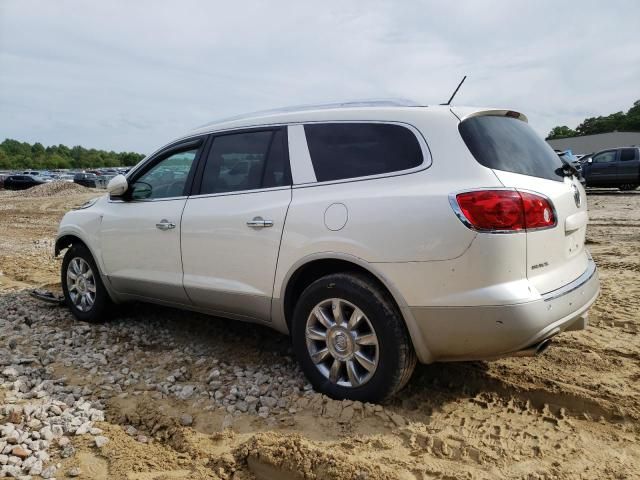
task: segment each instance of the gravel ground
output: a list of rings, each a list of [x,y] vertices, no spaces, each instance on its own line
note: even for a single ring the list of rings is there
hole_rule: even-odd
[[[520,479],[637,478],[640,470],[640,278],[640,195],[603,191],[590,194],[591,222],[587,240],[600,268],[603,292],[592,312],[589,330],[561,335],[545,355],[537,358],[420,366],[406,389],[385,405],[333,401],[313,391],[296,365],[287,338],[263,327],[138,303],[115,308],[112,320],[100,326],[75,322],[67,309],[38,302],[27,294],[26,288],[45,285],[57,289],[59,260],[50,256],[56,225],[63,212],[96,194],[52,195],[39,198],[0,194],[0,475],[20,478],[155,479],[345,479],[516,478]]]

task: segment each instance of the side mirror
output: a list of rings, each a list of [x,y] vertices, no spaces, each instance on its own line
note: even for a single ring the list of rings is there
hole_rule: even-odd
[[[121,175],[117,175],[108,182],[107,189],[108,193],[112,196],[122,196],[126,192],[128,188],[128,184],[127,180],[125,176],[120,174]]]
[[[591,164],[593,161],[592,157],[591,159],[590,157],[587,161],[587,163]]]

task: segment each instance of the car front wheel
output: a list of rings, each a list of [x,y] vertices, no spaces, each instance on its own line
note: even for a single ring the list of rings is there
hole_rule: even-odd
[[[294,348],[303,370],[316,390],[336,399],[347,399],[376,402],[384,400],[399,391],[408,382],[416,363],[416,356],[401,315],[389,295],[367,277],[357,273],[339,273],[320,278],[305,289],[295,308],[292,332]]]
[[[106,317],[111,302],[108,293],[103,284],[96,264],[88,248],[81,244],[74,244],[67,251],[62,262],[61,281],[65,300],[74,316],[80,320],[94,323],[103,321]]]

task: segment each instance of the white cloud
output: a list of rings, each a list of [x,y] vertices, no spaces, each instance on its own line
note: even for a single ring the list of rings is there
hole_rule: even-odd
[[[148,152],[186,130],[216,118],[277,106],[378,97],[405,97],[432,104],[445,101],[463,74],[470,75],[455,103],[509,107],[526,113],[535,129],[545,135],[556,124],[575,125],[585,117],[626,109],[640,96],[640,42],[637,25],[640,5],[637,1],[584,2],[469,1],[465,2],[279,2],[139,1],[113,0],[109,2],[4,0],[0,4],[0,136],[50,144],[59,143]]]

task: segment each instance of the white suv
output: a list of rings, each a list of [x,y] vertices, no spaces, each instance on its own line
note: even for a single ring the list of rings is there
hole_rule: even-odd
[[[391,101],[310,107],[269,112],[208,125],[170,143],[143,160],[125,176],[112,179],[107,194],[64,216],[55,245],[56,254],[68,247],[62,266],[62,284],[67,302],[76,318],[89,321],[103,320],[113,302],[142,300],[265,325],[290,335],[301,366],[315,388],[333,397],[377,401],[396,393],[407,382],[416,363],[535,355],[546,348],[550,338],[562,331],[586,328],[587,310],[600,292],[595,264],[584,246],[587,219],[585,191],[572,171],[528,125],[524,115],[508,110],[415,105]]]

